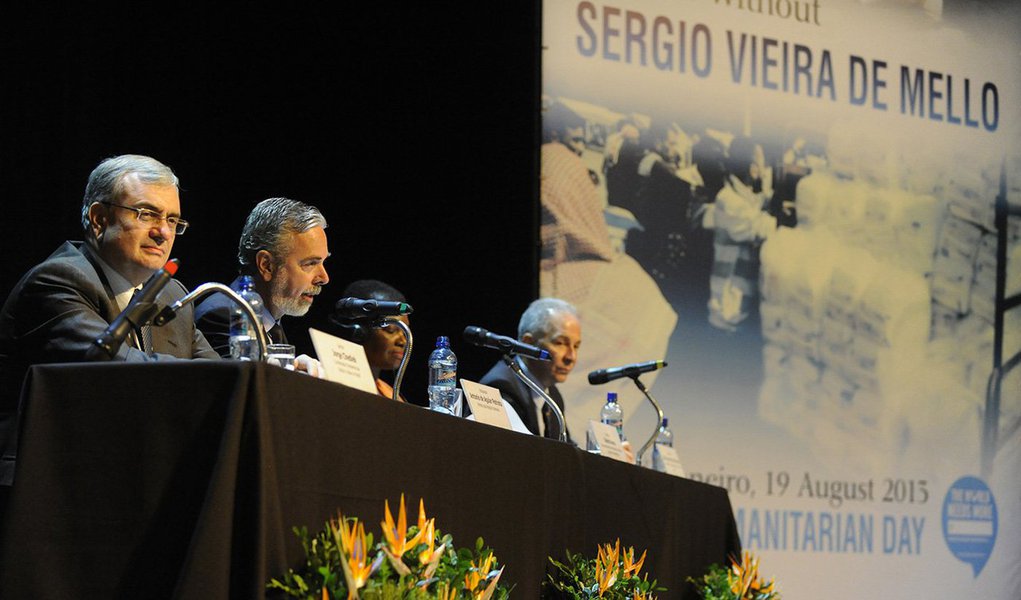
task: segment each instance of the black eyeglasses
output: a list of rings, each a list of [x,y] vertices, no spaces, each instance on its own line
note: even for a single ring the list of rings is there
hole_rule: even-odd
[[[131,207],[101,200],[100,204],[117,207],[135,212],[137,219],[141,222],[151,226],[156,225],[165,220],[170,227],[174,229],[176,235],[181,235],[187,230],[189,223],[181,218],[171,215],[165,216],[160,213],[150,209]]]

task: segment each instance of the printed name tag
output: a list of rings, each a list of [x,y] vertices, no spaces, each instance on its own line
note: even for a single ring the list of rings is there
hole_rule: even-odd
[[[498,389],[466,380],[462,378],[460,383],[476,421],[507,429],[512,429],[501,395]]]
[[[360,345],[309,327],[309,333],[318,358],[324,368],[326,379],[373,394],[378,393],[364,350]]]

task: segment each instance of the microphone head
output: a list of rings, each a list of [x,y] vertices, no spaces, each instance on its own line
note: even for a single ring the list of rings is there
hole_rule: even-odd
[[[467,326],[463,332],[463,339],[468,342],[474,345],[481,345],[488,333],[485,329],[475,326]]]
[[[588,373],[588,381],[590,385],[599,385],[607,382],[607,376],[605,370],[598,370]]]
[[[404,302],[392,301],[385,301],[373,299],[363,299],[351,297],[345,297],[336,302],[331,318],[352,320],[371,319],[379,317],[406,315],[414,311],[411,305]]]

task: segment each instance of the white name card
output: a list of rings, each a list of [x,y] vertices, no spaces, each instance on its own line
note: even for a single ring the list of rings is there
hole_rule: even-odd
[[[379,394],[363,348],[357,344],[309,327],[309,333],[318,358],[325,372],[325,379],[373,394]]]
[[[672,475],[680,477],[685,477],[684,470],[678,455],[673,447],[656,444],[656,449],[662,462],[665,472]]]
[[[461,387],[468,402],[474,417],[477,422],[508,429],[512,428],[502,397],[498,389],[467,380],[460,379]]]
[[[631,461],[628,457],[624,449],[616,428],[595,420],[589,420],[589,429],[599,446],[600,454],[620,461],[630,463]]]

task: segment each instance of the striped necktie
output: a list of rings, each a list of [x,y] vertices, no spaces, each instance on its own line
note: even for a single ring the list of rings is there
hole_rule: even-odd
[[[152,332],[151,327],[148,323],[142,326],[135,332],[140,351],[141,350],[148,355],[152,355],[153,351]],[[137,288],[134,292],[133,297],[141,291],[141,288]]]
[[[150,325],[146,324],[141,327],[142,350],[148,355],[152,355],[153,351],[152,330]]]

